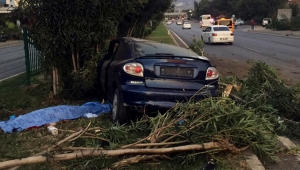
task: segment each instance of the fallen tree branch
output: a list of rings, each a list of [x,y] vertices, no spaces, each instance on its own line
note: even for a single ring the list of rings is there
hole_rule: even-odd
[[[34,156],[26,158],[20,159],[11,160],[2,162],[0,162],[0,169],[8,168],[18,166],[30,164],[41,163],[49,161],[58,161],[69,160],[79,158],[89,157],[96,156],[111,156],[134,155],[136,154],[141,155],[149,155],[166,154],[178,152],[182,152],[189,151],[217,149],[217,148],[221,149],[226,150],[233,147],[233,145],[229,146],[223,146],[221,145],[217,142],[208,142],[210,143],[198,144],[197,144],[182,146],[166,148],[146,149],[130,149],[108,150],[84,150],[76,151],[72,153],[62,154],[58,154],[54,155],[50,158],[45,156]]]

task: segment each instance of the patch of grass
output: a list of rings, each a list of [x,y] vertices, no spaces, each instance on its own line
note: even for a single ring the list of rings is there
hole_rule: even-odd
[[[170,35],[168,35],[168,31],[163,22],[161,22],[157,27],[150,35],[146,37],[146,39],[156,41],[167,44],[176,45],[176,44],[173,39],[172,39]]]

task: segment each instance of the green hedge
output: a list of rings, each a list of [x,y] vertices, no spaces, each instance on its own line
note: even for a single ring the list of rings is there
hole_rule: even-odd
[[[292,17],[291,20],[291,30],[294,31],[300,31],[300,16],[296,17]]]

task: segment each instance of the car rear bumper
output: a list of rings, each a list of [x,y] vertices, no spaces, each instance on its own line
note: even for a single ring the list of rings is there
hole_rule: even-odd
[[[188,101],[192,96],[194,100],[200,100],[210,96],[217,96],[217,87],[210,87],[210,89],[202,90],[199,93],[195,90],[189,91],[169,89],[160,89],[148,88],[143,86],[127,85],[121,85],[120,89],[122,93],[124,101],[124,106],[127,106],[132,109],[139,108],[143,108],[142,111],[153,111],[169,109],[175,105],[179,102],[183,102]]]
[[[228,43],[229,41],[229,43],[234,41],[234,37],[228,37],[228,39],[226,40],[220,38],[220,37],[218,38],[212,38],[211,41],[213,43]]]

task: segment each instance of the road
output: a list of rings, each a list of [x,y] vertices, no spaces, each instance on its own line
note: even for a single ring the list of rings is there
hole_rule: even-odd
[[[233,45],[221,44],[205,45],[205,53],[209,56],[215,56],[245,61],[252,60],[260,60],[265,62],[269,65],[281,70],[284,75],[289,74],[289,77],[293,79],[300,79],[300,38],[273,35],[269,34],[263,34],[255,32],[251,32],[245,31],[249,26],[238,26],[238,29],[236,29],[234,34],[235,38]],[[198,23],[192,23],[192,29],[187,29],[183,30],[181,26],[173,23],[173,24],[167,26],[176,34],[188,45],[192,43],[193,37],[200,39],[201,37],[202,29],[200,28]]]
[[[0,42],[4,44],[0,44],[0,81],[9,77],[26,71],[25,63],[25,58],[24,47],[23,43],[19,42],[9,44],[9,42]]]

